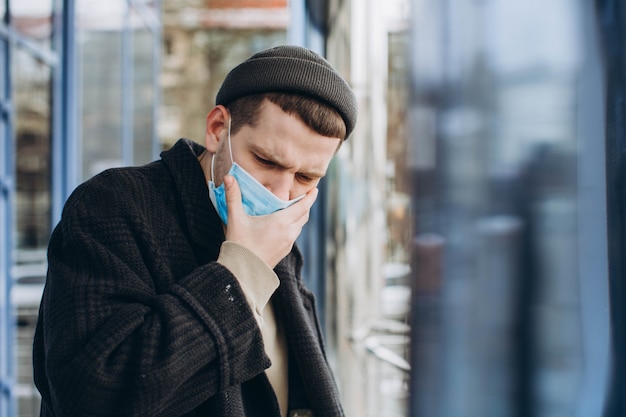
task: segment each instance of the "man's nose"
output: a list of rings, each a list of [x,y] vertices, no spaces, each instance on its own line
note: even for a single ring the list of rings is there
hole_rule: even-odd
[[[276,174],[266,186],[273,194],[282,200],[286,201],[290,200],[290,197],[293,185],[293,176],[289,174]]]

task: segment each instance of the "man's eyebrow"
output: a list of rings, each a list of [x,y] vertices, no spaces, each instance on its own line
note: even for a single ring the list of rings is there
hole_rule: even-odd
[[[282,169],[291,169],[291,167],[282,162],[274,155],[269,153],[262,148],[252,143],[251,147],[251,151],[256,157],[270,162],[278,167]],[[299,171],[298,173],[306,176],[312,178],[321,178],[326,175],[326,171],[311,170],[313,171]]]

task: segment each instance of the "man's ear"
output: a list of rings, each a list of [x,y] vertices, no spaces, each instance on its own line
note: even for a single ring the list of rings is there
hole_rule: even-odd
[[[212,153],[216,153],[221,140],[227,138],[228,122],[230,116],[228,110],[222,105],[217,105],[209,112],[206,118],[205,141],[205,146],[208,151]]]

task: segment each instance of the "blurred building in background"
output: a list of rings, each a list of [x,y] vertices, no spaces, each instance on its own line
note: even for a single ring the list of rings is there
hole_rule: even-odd
[[[166,0],[162,2],[162,22],[163,26],[161,80],[161,100],[158,124],[160,143],[166,148],[172,145],[182,136],[204,144],[205,116],[214,105],[217,91],[229,70],[259,50],[286,43],[289,15],[287,0],[262,1]]]
[[[416,224],[414,241],[413,380],[411,407],[415,416],[581,416],[602,415],[610,372],[609,286],[607,262],[605,159],[612,156],[604,153],[604,120],[606,116],[601,50],[597,19],[610,17],[612,10],[595,10],[591,2],[527,2],[517,5],[502,1],[478,2],[473,1],[445,2],[424,0],[414,9],[411,36],[411,83],[409,172],[414,180],[412,208]]]
[[[623,123],[625,11],[620,1],[528,1],[518,5],[502,0],[361,0],[0,0],[0,50],[0,417],[38,416],[39,397],[32,383],[31,345],[46,268],[46,245],[66,199],[78,184],[110,166],[146,164],[181,137],[204,143],[204,121],[224,76],[235,65],[259,50],[285,43],[304,45],[327,57],[354,87],[359,105],[359,121],[351,138],[342,146],[320,186],[320,195],[298,243],[305,254],[304,280],[316,294],[331,363],[349,416],[393,417],[626,416],[625,383],[626,314],[624,193],[626,144]]]

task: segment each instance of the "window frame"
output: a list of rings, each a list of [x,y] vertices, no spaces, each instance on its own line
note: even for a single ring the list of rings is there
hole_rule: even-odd
[[[17,309],[12,300],[19,272],[16,263],[18,251],[15,233],[16,176],[15,111],[12,94],[14,80],[11,68],[13,51],[18,49],[51,68],[50,91],[50,144],[51,174],[50,230],[58,223],[66,200],[79,183],[83,181],[81,170],[80,91],[79,82],[81,69],[78,64],[76,32],[77,16],[77,0],[51,0],[51,37],[49,46],[43,46],[17,31],[11,20],[11,0],[0,0],[4,6],[0,29],[0,231],[0,329],[0,415],[12,417],[18,414],[17,387],[18,370],[15,343],[17,337],[16,322],[18,318]],[[125,14],[123,32],[125,41],[119,48],[123,50],[124,62],[121,68],[125,94],[120,105],[124,123],[120,128],[124,157],[122,163],[132,165],[134,157],[133,118],[133,67],[131,14],[135,14],[145,29],[152,33],[152,87],[153,91],[152,114],[151,160],[157,158],[161,149],[156,127],[157,115],[160,99],[158,80],[160,71],[161,35],[160,0],[153,1],[153,7],[149,7],[142,0],[124,0]]]

